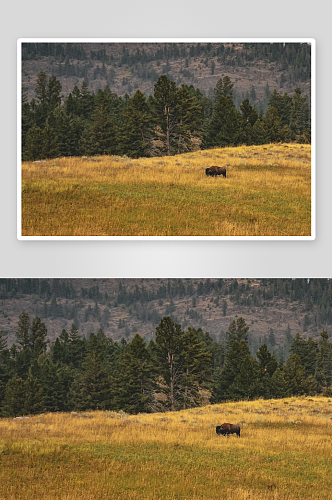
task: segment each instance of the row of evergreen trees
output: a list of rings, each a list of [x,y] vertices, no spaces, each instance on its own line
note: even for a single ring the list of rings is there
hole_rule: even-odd
[[[66,330],[48,347],[46,327],[37,316],[32,322],[25,311],[20,316],[17,333],[17,343],[7,349],[6,340],[1,331],[0,338],[0,400],[1,416],[5,417],[59,411],[79,411],[101,409],[137,413],[184,409],[194,407],[208,402],[217,403],[221,401],[258,398],[278,398],[290,395],[313,394],[324,391],[325,395],[332,396],[332,346],[325,331],[321,333],[321,341],[305,340],[298,334],[293,340],[290,349],[291,354],[286,364],[267,349],[266,343],[260,346],[255,356],[251,356],[248,345],[248,327],[242,317],[232,321],[227,332],[225,346],[215,342],[207,332],[189,327],[186,332],[169,317],[163,317],[156,329],[155,339],[147,343],[137,333],[129,343],[123,339],[116,343],[99,329],[97,334],[92,333],[88,339],[82,338],[73,323],[69,334]]]
[[[119,62],[123,65],[125,64],[132,65],[139,62],[147,62],[155,60],[176,60],[183,57],[198,58],[208,55],[213,57],[225,55],[235,58],[238,65],[242,63],[262,60],[281,63],[284,70],[289,65],[306,66],[310,68],[311,50],[310,44],[304,43],[241,43],[242,50],[236,50],[236,44],[212,43],[155,43],[155,50],[151,50],[151,44],[146,51],[143,44],[134,51],[130,50],[132,43],[123,43],[119,54],[112,54],[108,56],[105,48],[87,51],[81,43],[39,43],[30,42],[22,44],[22,61],[31,60],[43,57],[51,57],[63,63],[67,58],[87,61],[91,59],[106,63]]]
[[[296,140],[303,142],[310,142],[310,112],[307,98],[302,96],[299,88],[295,89],[295,96],[281,95],[274,90],[269,102],[270,106],[264,117],[262,112],[258,113],[246,98],[237,110],[232,99],[233,85],[227,75],[217,82],[213,98],[204,97],[200,90],[183,84],[179,87],[165,75],[160,76],[154,87],[154,95],[147,98],[139,89],[130,99],[128,95],[120,97],[110,91],[108,85],[96,95],[91,93],[84,80],[80,90],[77,86],[63,102],[60,82],[52,75],[48,80],[45,72],[39,72],[35,99],[28,103],[27,94],[22,90],[22,159],[28,161],[66,156],[123,155],[133,158],[153,156],[167,156],[189,152],[201,148],[222,147],[243,144],[247,145]]]
[[[76,291],[75,282],[81,283],[81,279],[64,279],[54,278],[50,279],[28,278],[0,278],[0,299],[20,298],[26,295],[34,295],[42,299],[49,300],[53,297],[71,299],[89,299],[101,303],[112,300],[117,304],[131,305],[136,302],[142,303],[164,299],[215,295],[215,301],[219,306],[218,298],[230,296],[230,300],[240,305],[257,306],[268,305],[272,299],[282,299],[291,302],[299,301],[303,306],[305,311],[310,311],[316,306],[322,308],[332,303],[332,280],[324,278],[299,278],[295,279],[287,278],[265,278],[257,280],[257,286],[251,286],[254,280],[248,279],[245,283],[235,279],[183,279],[175,278],[164,280],[146,280],[124,279],[114,280],[117,284],[117,290],[112,290],[111,296],[106,292],[101,292],[98,284],[88,287],[81,287],[80,291]]]

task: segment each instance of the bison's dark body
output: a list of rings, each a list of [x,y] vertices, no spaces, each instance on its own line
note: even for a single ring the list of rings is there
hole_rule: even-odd
[[[216,427],[216,433],[219,435],[223,435],[228,437],[230,434],[234,434],[234,433],[238,436],[236,437],[240,437],[240,426],[231,424],[229,423],[225,423],[221,425]]]
[[[206,175],[208,176],[212,176],[223,175],[224,178],[226,178],[226,168],[222,167],[212,166],[208,168],[206,168]]]

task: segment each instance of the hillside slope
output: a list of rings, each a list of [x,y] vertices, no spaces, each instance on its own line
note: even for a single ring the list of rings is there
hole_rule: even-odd
[[[309,44],[255,43],[197,43],[105,43],[89,43],[23,44],[22,85],[27,90],[29,100],[35,97],[35,89],[39,72],[44,71],[48,77],[55,75],[62,85],[62,92],[65,97],[85,80],[91,90],[96,93],[108,85],[113,93],[124,96],[127,92],[131,97],[138,88],[148,95],[153,93],[154,84],[160,75],[165,74],[178,84],[185,83],[199,89],[207,96],[211,97],[216,83],[221,77],[228,75],[234,84],[233,94],[236,107],[247,97],[254,103],[264,106],[264,101],[274,89],[291,94],[298,85],[304,94],[310,95],[311,81],[311,60]]]
[[[69,330],[73,321],[79,328],[79,332],[87,337],[101,327],[109,337],[118,340],[124,337],[131,340],[136,332],[147,339],[153,338],[156,328],[162,317],[169,315],[185,329],[189,325],[207,331],[222,343],[225,339],[225,334],[231,321],[242,316],[249,327],[249,344],[253,353],[263,341],[279,354],[284,354],[284,349],[289,347],[291,336],[299,332],[305,337],[311,336],[318,339],[323,328],[331,332],[332,316],[332,284],[330,280],[320,279],[276,279],[143,279],[0,279],[0,327],[8,336],[8,346],[15,342],[18,319],[22,311],[28,312],[32,318],[38,316],[45,322],[50,340],[54,341],[64,328]]]

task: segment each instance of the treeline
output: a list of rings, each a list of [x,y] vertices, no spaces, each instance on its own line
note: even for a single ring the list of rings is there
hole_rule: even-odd
[[[204,43],[181,44],[177,43],[165,44],[157,43],[154,50],[149,43],[145,51],[144,44],[134,50],[130,50],[132,45],[124,43],[118,53],[108,54],[105,47],[97,50],[85,50],[82,44],[70,43],[22,43],[22,60],[37,60],[44,57],[50,58],[58,77],[62,75],[67,77],[74,76],[85,79],[86,83],[101,77],[105,79],[109,86],[113,81],[116,67],[128,66],[133,74],[144,80],[152,79],[157,75],[155,69],[151,67],[150,63],[156,62],[157,66],[163,63],[167,66],[170,61],[184,60],[187,68],[191,61],[199,59],[201,64],[210,68],[211,74],[214,75],[215,61],[226,67],[249,67],[263,60],[266,64],[273,63],[281,69],[280,88],[286,82],[293,85],[297,82],[309,80],[311,75],[311,46],[306,43],[246,43],[242,44]],[[95,66],[96,60],[100,65]],[[189,71],[184,68],[184,72]]]
[[[232,321],[226,334],[226,342],[224,346],[214,341],[208,332],[188,327],[186,332],[169,317],[164,317],[156,328],[155,339],[147,343],[138,334],[128,343],[124,338],[118,343],[106,337],[102,330],[91,334],[89,339],[82,337],[73,323],[70,332],[63,330],[59,337],[50,346],[46,340],[47,331],[44,323],[37,317],[32,321],[27,313],[23,312],[18,320],[17,343],[7,349],[5,336],[0,333],[0,401],[1,417],[8,417],[58,411],[113,410],[136,414],[144,412],[173,411],[221,401],[259,398],[281,398],[285,396],[322,393],[327,396],[332,397],[332,345],[328,340],[328,335],[324,330],[318,342],[310,338],[305,341],[299,333],[292,340],[289,357],[286,364],[282,359],[278,362],[274,353],[270,352],[265,344],[260,346],[255,356],[251,356],[248,345],[248,327],[242,317]]]
[[[283,141],[311,142],[310,111],[306,96],[302,96],[300,88],[296,88],[294,96],[279,94],[276,90],[270,95],[268,109],[265,115],[250,104],[246,98],[237,110],[232,95],[233,84],[228,76],[219,79],[212,98],[205,97],[199,89],[181,83],[179,87],[165,75],[160,76],[154,86],[154,94],[147,97],[138,89],[131,99],[127,94],[121,98],[107,87],[96,95],[90,92],[85,81],[63,100],[60,83],[53,74],[48,80],[45,72],[39,72],[36,90],[36,98],[28,102],[27,95],[22,88],[22,159],[27,162],[49,158],[75,156],[118,155],[132,158],[175,155],[206,148],[260,144]]]

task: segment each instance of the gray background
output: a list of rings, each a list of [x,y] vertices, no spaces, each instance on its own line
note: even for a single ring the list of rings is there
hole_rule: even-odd
[[[0,277],[246,277],[327,277],[332,276],[331,249],[331,189],[332,171],[330,158],[331,152],[331,93],[331,1],[319,0],[259,0],[255,1],[241,0],[224,1],[204,0],[149,0],[97,1],[89,2],[81,0],[51,1],[11,1],[2,2],[1,53],[1,121],[0,216]],[[316,38],[317,47],[317,205],[316,240],[308,241],[18,241],[16,235],[16,40],[25,37],[92,37],[96,38],[129,37],[233,37],[279,37]]]

